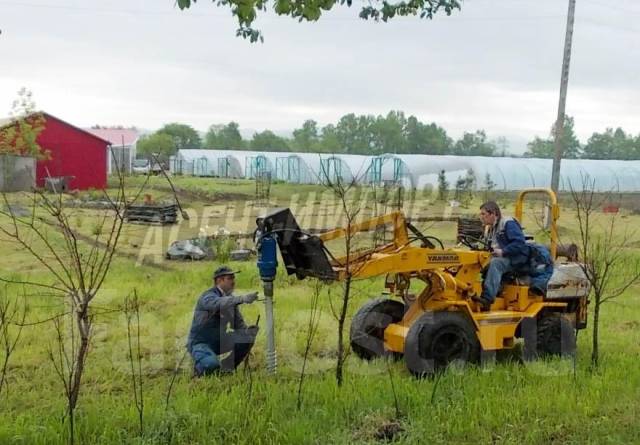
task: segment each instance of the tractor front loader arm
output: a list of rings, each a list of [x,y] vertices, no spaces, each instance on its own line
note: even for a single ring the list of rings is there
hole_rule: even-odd
[[[369,278],[394,273],[416,273],[454,268],[459,269],[457,280],[462,284],[473,282],[478,272],[487,264],[490,254],[486,252],[432,248],[432,244],[426,248],[424,241],[422,247],[412,246],[408,230],[407,220],[401,212],[394,212],[357,223],[345,228],[339,228],[317,235],[304,232],[299,226],[290,209],[276,209],[258,221],[258,230],[263,233],[268,232],[275,234],[282,257],[288,274],[296,274],[297,278],[314,277],[327,281],[343,280],[349,275],[353,278]],[[351,252],[349,257],[336,257],[324,246],[326,242],[369,231],[390,224],[393,229],[393,239],[387,244],[364,250]]]

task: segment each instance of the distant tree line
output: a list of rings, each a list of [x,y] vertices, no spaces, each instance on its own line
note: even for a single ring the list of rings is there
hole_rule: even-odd
[[[301,127],[294,130],[291,137],[282,137],[269,130],[254,133],[250,140],[243,139],[237,122],[211,125],[202,139],[192,126],[179,123],[167,124],[155,133],[142,137],[138,143],[138,152],[143,155],[153,152],[167,158],[181,149],[228,149],[266,151],[335,153],[374,155],[386,153],[479,156],[508,156],[508,143],[505,138],[489,139],[484,130],[466,132],[457,140],[452,139],[443,128],[434,123],[423,123],[414,116],[406,117],[402,111],[391,111],[385,116],[347,114],[341,117],[338,122],[321,127],[313,120],[306,120]],[[640,135],[636,137],[627,134],[621,129],[607,129],[605,133],[594,133],[585,146],[579,142],[573,130],[574,122],[572,117],[566,117],[563,141],[564,158],[617,159],[640,159]],[[546,139],[538,137],[531,141],[524,156],[550,158],[554,153],[554,129]]]
[[[581,144],[574,132],[574,118],[567,116],[564,123],[564,131],[562,140],[563,154],[564,158],[636,160],[640,159],[640,134],[636,136],[627,133],[621,128],[608,128],[602,133],[594,132],[585,144]],[[555,151],[555,124],[551,129],[549,137],[545,139],[536,136],[527,146],[526,157],[553,158]]]

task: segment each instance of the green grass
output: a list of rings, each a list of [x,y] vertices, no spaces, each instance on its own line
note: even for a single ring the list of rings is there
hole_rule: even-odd
[[[348,358],[344,386],[338,389],[333,374],[336,345],[336,326],[329,299],[338,299],[338,287],[325,288],[320,298],[320,328],[312,348],[301,410],[297,409],[297,388],[312,294],[311,284],[286,277],[281,270],[276,283],[276,322],[279,371],[277,376],[267,375],[264,369],[265,337],[261,331],[247,372],[242,368],[236,375],[192,380],[190,360],[186,360],[179,371],[169,409],[165,410],[166,392],[176,363],[180,361],[195,302],[199,294],[210,285],[210,276],[217,263],[161,263],[165,270],[118,256],[104,286],[93,304],[98,311],[119,306],[135,287],[141,301],[141,336],[144,370],[145,433],[139,434],[130,381],[125,317],[117,312],[98,316],[78,410],[77,433],[80,444],[218,444],[325,444],[376,443],[381,429],[390,424],[399,423],[398,443],[603,444],[638,443],[640,403],[640,299],[637,286],[615,302],[604,306],[601,338],[602,364],[596,373],[589,372],[590,330],[580,332],[576,375],[571,362],[559,360],[522,364],[515,360],[518,351],[463,370],[450,370],[439,380],[416,380],[406,371],[403,361],[364,363],[352,355]],[[62,389],[47,355],[52,337],[52,323],[27,327],[11,363],[9,389],[0,396],[0,444],[40,444],[65,443],[66,427],[62,420],[65,405]],[[0,243],[5,253],[0,260],[0,269],[42,280],[47,276],[24,251],[5,242]],[[29,321],[46,319],[61,309],[59,300],[43,296],[29,296]],[[382,278],[356,283],[350,313],[382,290]],[[254,262],[232,264],[243,271],[238,276],[238,292],[260,288]],[[135,253],[151,229],[144,226],[127,226],[122,249]],[[239,217],[229,218],[225,214],[229,207],[245,207],[245,201],[220,202],[221,217],[247,227],[260,209],[251,207]],[[322,202],[299,207],[301,215],[326,212],[323,220],[328,227],[338,219],[334,208]],[[423,226],[450,245],[455,234],[449,222]],[[80,231],[89,233],[98,214],[82,209]],[[242,308],[247,321],[251,323],[264,311],[261,302]],[[183,223],[178,235],[197,233],[205,218]],[[563,222],[568,237],[575,231],[572,213],[565,210]],[[425,205],[414,211],[421,215],[443,211],[437,205]],[[400,415],[397,419],[389,370],[398,396]],[[631,225],[639,224],[640,217],[630,216],[624,220]],[[172,228],[160,228],[161,233],[168,234]],[[216,228],[216,221],[205,221]]]

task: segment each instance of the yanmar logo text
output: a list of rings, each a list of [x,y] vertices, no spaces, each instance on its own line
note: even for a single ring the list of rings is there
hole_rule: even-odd
[[[428,261],[431,262],[444,262],[448,263],[455,262],[459,262],[459,256],[454,254],[442,254],[438,255],[428,255]]]

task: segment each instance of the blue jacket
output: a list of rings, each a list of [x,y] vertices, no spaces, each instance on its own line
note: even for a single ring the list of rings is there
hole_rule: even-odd
[[[204,343],[208,345],[217,353],[219,353],[221,341],[227,332],[228,328],[239,329],[245,329],[247,326],[237,306],[242,302],[241,297],[231,296],[225,296],[221,290],[216,287],[212,287],[203,293],[199,298],[196,304],[193,318],[187,344],[187,348],[191,350],[192,346],[198,343]]]
[[[526,242],[525,236],[519,223],[515,218],[503,217],[490,229],[489,238],[492,242],[492,248],[502,248],[503,256],[510,259],[513,266],[517,267],[528,263],[530,255],[530,249]]]

